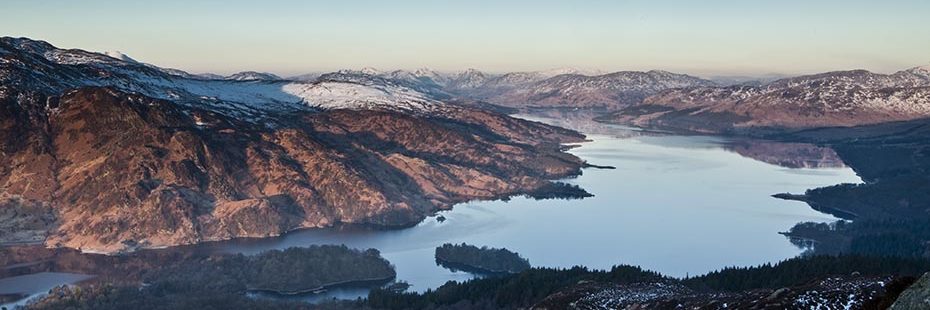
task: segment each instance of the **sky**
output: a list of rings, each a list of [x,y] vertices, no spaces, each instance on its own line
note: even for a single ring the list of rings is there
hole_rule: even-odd
[[[315,1],[174,1],[115,1],[1,0],[0,35],[40,39],[62,48],[78,48],[94,51],[120,51],[140,61],[197,73],[210,72],[225,74],[246,70],[266,71],[285,76],[350,68],[407,69],[426,67],[446,71],[474,68],[491,72],[526,71],[568,67],[609,71],[658,69],[707,76],[817,73],[832,70],[865,69],[877,72],[888,72],[930,64],[930,0],[843,1],[827,0],[734,1],[712,0],[522,1],[369,0]]]

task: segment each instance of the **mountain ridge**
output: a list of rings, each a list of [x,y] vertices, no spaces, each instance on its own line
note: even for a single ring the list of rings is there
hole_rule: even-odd
[[[688,75],[658,70],[644,71],[622,71],[607,73],[567,68],[539,71],[513,72],[501,74],[491,74],[475,69],[467,69],[458,73],[445,74],[423,68],[415,71],[397,70],[384,72],[376,69],[367,68],[360,70],[344,70],[320,75],[315,81],[333,79],[363,83],[382,84],[388,81],[411,88],[441,99],[456,97],[482,101],[511,108],[590,108],[614,110],[639,102],[644,98],[663,90],[678,87],[701,86],[715,85],[712,81]]]
[[[0,37],[0,153],[0,208],[20,214],[34,214],[44,227],[26,226],[19,222],[0,222],[0,231],[29,231],[29,235],[3,234],[0,243],[43,240],[46,246],[75,248],[88,252],[110,253],[244,237],[268,237],[303,228],[326,227],[339,224],[412,225],[436,211],[451,208],[454,204],[475,199],[498,199],[516,195],[548,194],[560,185],[552,180],[578,174],[584,162],[566,153],[560,143],[583,141],[584,135],[571,131],[437,100],[417,91],[397,84],[371,85],[330,80],[321,82],[208,80],[167,73],[151,65],[135,63],[81,50],[62,50],[42,41]],[[562,193],[571,196],[588,195],[581,189]]]
[[[604,121],[642,126],[709,133],[750,134],[762,134],[819,127],[854,126],[919,119],[930,117],[930,72],[919,66],[889,74],[874,73],[864,70],[836,71],[781,79],[758,86],[744,85],[679,88],[663,91],[647,98],[640,103],[599,119]]]

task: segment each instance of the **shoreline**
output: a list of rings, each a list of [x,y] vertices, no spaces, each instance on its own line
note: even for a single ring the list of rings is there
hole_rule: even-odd
[[[420,219],[406,224],[392,225],[369,223],[360,223],[338,222],[323,226],[316,226],[298,227],[273,235],[252,237],[246,236],[212,240],[202,240],[198,242],[172,245],[138,246],[131,249],[123,249],[111,251],[82,248],[67,248],[77,250],[85,254],[92,254],[112,256],[128,255],[140,251],[149,251],[170,250],[238,240],[257,240],[282,237],[289,234],[307,230],[324,229],[338,229],[348,227],[361,227],[367,229],[388,231],[405,229],[414,227],[436,216],[441,212],[451,210],[455,207],[475,202],[508,201],[513,198],[526,197],[537,200],[556,199],[582,199],[594,196],[581,188],[576,188],[561,181],[581,176],[581,170],[586,168],[605,169],[615,169],[615,167],[593,165],[585,163],[580,163],[576,172],[561,175],[549,180],[544,184],[534,189],[525,189],[484,198],[463,200],[444,208],[440,207],[425,215]],[[48,246],[43,242],[25,244],[0,244],[0,248],[23,246],[39,246],[49,249],[57,248]]]
[[[516,274],[510,271],[502,270],[494,270],[472,265],[454,262],[438,258],[436,258],[437,264],[444,268],[455,271],[463,271],[474,275],[485,276],[495,276],[499,275]]]

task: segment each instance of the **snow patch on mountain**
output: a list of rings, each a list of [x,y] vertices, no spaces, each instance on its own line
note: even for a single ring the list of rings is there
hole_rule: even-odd
[[[138,61],[119,51],[107,51],[103,53],[110,57],[123,61],[127,62],[138,63]]]
[[[594,76],[607,74],[608,72],[602,70],[592,69],[582,69],[570,67],[565,67],[561,68],[556,68],[542,71],[538,71],[542,76],[551,77],[567,74],[583,75],[590,76]]]
[[[410,89],[396,86],[380,87],[350,83],[326,82],[318,83],[289,83],[282,86],[282,90],[286,93],[301,99],[303,103],[315,108],[326,109],[380,109],[395,110],[415,113],[438,112],[447,107],[442,103],[428,98],[423,94]]]
[[[382,73],[382,71],[375,68],[369,67],[363,67],[359,72],[370,75],[378,75]]]
[[[474,89],[482,87],[490,78],[489,75],[476,69],[471,68],[466,70],[455,75],[451,80],[448,86],[452,88],[459,89]]]
[[[267,81],[282,80],[281,77],[274,74],[265,72],[247,71],[243,71],[225,77],[225,79],[230,80],[245,81],[262,80]]]
[[[414,114],[439,113],[446,110],[448,106],[414,89],[393,82],[363,78],[358,81],[333,79],[314,82],[289,81],[272,74],[248,71],[239,73],[222,80],[209,76],[195,76],[179,70],[167,69],[124,59],[132,59],[120,54],[103,54],[74,49],[70,50],[58,49],[44,42],[25,39],[1,38],[0,45],[6,52],[15,54],[1,58],[16,61],[17,65],[0,68],[0,80],[14,84],[27,85],[50,95],[61,94],[71,89],[90,86],[108,87],[170,101],[195,108],[206,109],[248,121],[265,123],[272,122],[277,116],[297,111],[314,111],[322,109],[372,109],[396,111]]]

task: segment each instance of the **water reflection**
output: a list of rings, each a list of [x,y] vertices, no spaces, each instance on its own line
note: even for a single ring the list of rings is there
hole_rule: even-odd
[[[724,145],[726,149],[746,157],[751,158],[767,163],[789,168],[841,168],[846,166],[833,149],[804,143],[792,143],[758,140],[736,140]]]
[[[521,117],[576,130],[587,134],[604,135],[619,138],[631,138],[636,137],[641,140],[660,145],[679,147],[706,148],[723,148],[734,153],[763,162],[788,168],[841,168],[846,166],[842,160],[833,149],[806,143],[797,143],[733,137],[731,138],[707,136],[674,136],[667,132],[646,130],[598,122],[594,120],[601,115],[597,112],[585,111],[541,110],[531,114],[517,115]]]
[[[351,247],[376,248],[397,267],[398,280],[409,282],[416,291],[434,288],[450,280],[459,281],[474,277],[467,273],[453,271],[434,265],[433,248],[446,242],[505,247],[526,256],[534,266],[563,267],[583,265],[595,268],[607,268],[620,263],[633,264],[674,276],[694,275],[732,265],[745,266],[777,261],[797,255],[802,251],[777,233],[803,221],[832,222],[833,217],[813,211],[803,203],[773,199],[769,195],[780,192],[799,192],[811,188],[859,180],[851,170],[842,166],[814,165],[786,168],[751,159],[731,151],[734,139],[694,136],[671,136],[632,130],[616,126],[596,124],[583,127],[600,133],[586,132],[593,141],[582,144],[571,152],[594,164],[614,166],[615,170],[587,169],[580,178],[569,180],[594,194],[594,198],[568,201],[516,198],[510,201],[476,202],[463,204],[443,214],[445,222],[429,219],[409,229],[387,231],[360,227],[299,231],[276,239],[242,240],[197,246],[200,250],[253,253],[268,249],[324,243],[346,244]],[[533,115],[533,119],[566,125],[566,121],[578,122],[582,118],[562,117],[559,122]]]

